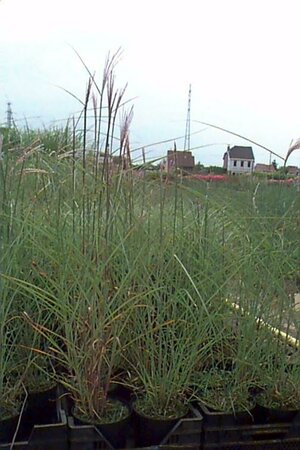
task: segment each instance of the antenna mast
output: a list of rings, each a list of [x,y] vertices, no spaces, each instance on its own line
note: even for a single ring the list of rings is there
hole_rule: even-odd
[[[185,139],[184,146],[184,150],[190,150],[190,121],[191,103],[191,83],[189,86],[188,102],[187,117],[186,122]]]
[[[12,111],[11,104],[9,101],[7,104],[7,127],[10,128],[11,128],[13,120],[12,117]]]

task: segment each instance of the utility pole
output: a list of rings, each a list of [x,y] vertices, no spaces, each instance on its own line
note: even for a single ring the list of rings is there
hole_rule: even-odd
[[[190,121],[191,103],[191,83],[189,86],[188,104],[187,115],[186,124],[185,139],[184,146],[184,150],[190,150]]]
[[[9,101],[7,104],[7,127],[10,128],[11,128],[13,121],[12,111],[11,104]]]

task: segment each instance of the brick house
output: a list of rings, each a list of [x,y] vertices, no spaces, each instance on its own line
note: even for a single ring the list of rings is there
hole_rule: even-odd
[[[300,175],[300,169],[296,166],[287,166],[286,169],[287,169],[287,173],[290,175],[296,176]]]
[[[194,156],[193,156],[191,151],[177,151],[169,150],[167,153],[166,170],[167,172],[171,172],[175,170],[176,168],[180,169],[184,172],[190,172],[194,169],[195,163]]]
[[[262,173],[272,173],[276,171],[274,165],[272,164],[268,165],[268,164],[257,163],[255,166],[255,172]]]

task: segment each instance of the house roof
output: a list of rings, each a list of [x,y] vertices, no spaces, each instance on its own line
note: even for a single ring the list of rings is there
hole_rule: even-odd
[[[274,172],[275,170],[274,166],[271,163],[271,165],[259,163],[258,162],[255,166],[255,171],[258,172]]]
[[[229,153],[230,158],[246,159],[253,160],[254,160],[254,156],[253,151],[251,146],[235,146],[231,148],[228,148],[227,152]]]

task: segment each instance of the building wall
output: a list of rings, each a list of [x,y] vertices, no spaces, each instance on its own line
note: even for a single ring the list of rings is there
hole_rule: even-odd
[[[299,175],[300,171],[300,169],[296,166],[287,166],[287,172],[288,174],[296,176]]]
[[[167,158],[167,170],[168,172],[174,170],[175,170],[176,167],[185,171],[191,171],[194,167],[195,164],[194,157],[190,151],[168,151]]]
[[[223,168],[228,169],[228,153],[226,152],[223,159]]]
[[[228,172],[238,174],[248,173],[252,173],[254,168],[254,161],[252,160],[244,159],[240,159],[236,158],[232,159],[229,156],[228,161]],[[248,167],[248,163],[250,163],[250,167]]]
[[[258,163],[257,165],[256,163],[254,170],[255,172],[264,173],[271,173],[275,172],[275,169],[273,165],[270,165]]]

